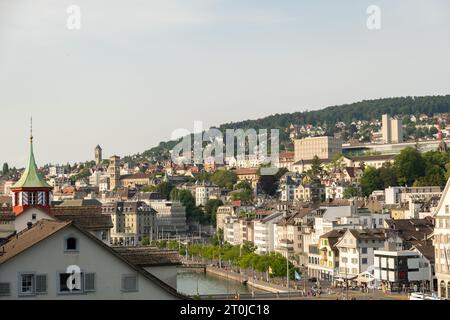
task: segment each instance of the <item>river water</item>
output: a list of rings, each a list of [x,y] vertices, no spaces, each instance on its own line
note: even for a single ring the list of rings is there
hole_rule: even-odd
[[[177,286],[179,292],[190,296],[198,294],[202,295],[227,294],[234,295],[238,292],[241,293],[251,293],[251,288],[236,281],[227,281],[226,279],[216,276],[200,272],[184,271],[179,271],[177,277]]]

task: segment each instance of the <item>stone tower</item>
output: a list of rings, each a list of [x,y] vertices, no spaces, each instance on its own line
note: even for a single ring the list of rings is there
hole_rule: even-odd
[[[101,164],[103,159],[102,158],[102,147],[101,149],[100,145],[97,145],[95,149],[95,161],[97,166],[99,166]]]
[[[110,156],[110,161],[108,169],[108,173],[110,178],[110,190],[114,190],[120,186],[120,157],[116,156],[112,156],[111,158]]]

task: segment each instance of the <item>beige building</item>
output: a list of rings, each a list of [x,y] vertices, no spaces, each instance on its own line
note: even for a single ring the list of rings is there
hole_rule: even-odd
[[[240,168],[242,169],[238,169],[234,170],[235,174],[236,174],[239,181],[246,181],[250,183],[253,189],[256,189],[259,178],[257,174],[258,169],[254,168]]]
[[[126,187],[129,188],[137,188],[135,187],[150,185],[151,183],[152,176],[150,174],[142,173],[137,173],[133,174],[130,174],[121,176],[120,181],[120,186]]]
[[[102,210],[104,214],[110,215],[113,225],[110,238],[113,245],[118,245],[133,246],[137,245],[142,241],[144,237],[152,238],[152,234],[155,230],[155,218],[156,212],[149,206],[142,202],[115,202],[103,205]]]
[[[295,150],[294,161],[297,162],[303,160],[312,160],[316,156],[320,159],[326,160],[329,159],[333,159],[337,155],[342,153],[342,141],[333,137],[327,136],[323,136],[319,137],[310,137],[302,139],[298,139],[294,141]]]
[[[224,230],[225,220],[226,217],[229,216],[233,216],[235,215],[234,210],[232,206],[222,206],[218,207],[216,215],[216,229],[217,231],[220,229]]]
[[[450,189],[450,180],[448,180],[439,204],[435,212],[434,244],[435,250],[435,272],[437,280],[438,292],[438,296],[444,299],[449,299],[450,297],[449,290],[450,292]]]
[[[403,142],[403,134],[402,121],[401,119],[391,118],[388,114],[384,114],[383,116],[382,114],[382,139],[384,143],[399,143]]]

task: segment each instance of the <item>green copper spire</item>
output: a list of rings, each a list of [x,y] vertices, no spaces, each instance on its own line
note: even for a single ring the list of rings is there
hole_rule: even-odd
[[[33,140],[32,125],[31,121],[30,142],[30,152],[28,164],[26,169],[23,174],[21,178],[17,183],[12,186],[13,189],[18,188],[53,188],[39,175],[37,166],[35,160],[33,149]]]

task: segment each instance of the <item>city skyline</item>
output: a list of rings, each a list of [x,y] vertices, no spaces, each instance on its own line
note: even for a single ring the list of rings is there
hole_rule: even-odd
[[[382,27],[378,32],[366,28],[367,8],[372,1],[352,1],[345,5],[322,1],[312,4],[295,1],[276,2],[198,1],[161,1],[139,2],[126,7],[119,2],[94,2],[78,1],[81,11],[81,30],[68,30],[66,26],[68,1],[18,1],[0,0],[0,102],[3,120],[0,133],[4,138],[2,161],[17,167],[24,167],[27,159],[29,117],[34,116],[36,158],[39,164],[77,162],[93,159],[93,149],[98,144],[103,146],[105,157],[115,154],[129,155],[141,152],[169,139],[172,132],[179,128],[193,130],[194,120],[201,120],[208,126],[246,119],[254,119],[277,113],[310,110],[368,99],[394,96],[447,94],[446,81],[450,66],[446,59],[450,52],[450,44],[439,40],[449,38],[450,23],[446,18],[450,3],[443,1],[400,1],[394,4],[378,0],[382,15]]]

